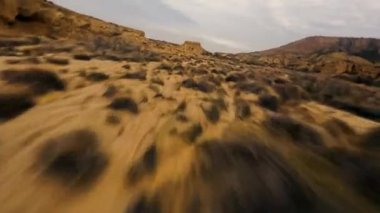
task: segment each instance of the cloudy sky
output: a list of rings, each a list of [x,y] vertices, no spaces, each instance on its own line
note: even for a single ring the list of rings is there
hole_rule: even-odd
[[[52,0],[56,3],[76,11],[97,17],[102,19],[146,31],[147,37],[179,43],[188,40],[194,40],[202,42],[203,46],[210,51],[241,52],[261,50],[279,46],[304,37],[314,35],[372,37],[380,38],[380,0],[107,0]]]

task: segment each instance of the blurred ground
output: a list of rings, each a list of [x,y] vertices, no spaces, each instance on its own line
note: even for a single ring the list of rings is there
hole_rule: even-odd
[[[376,86],[344,80],[319,73],[300,72],[282,67],[248,63],[238,58],[208,53],[197,43],[190,42],[180,45],[146,39],[142,32],[107,23],[69,11],[49,3],[36,1],[42,9],[30,16],[19,15],[10,23],[6,21],[1,25],[0,50],[0,212],[175,212],[378,212],[380,185],[379,145],[380,91]]]

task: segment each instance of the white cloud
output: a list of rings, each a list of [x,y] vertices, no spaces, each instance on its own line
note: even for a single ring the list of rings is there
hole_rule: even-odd
[[[185,40],[198,40],[203,42],[206,48],[217,51],[252,51],[274,47],[306,36],[319,35],[353,36],[368,37],[380,37],[380,0],[374,0],[253,0],[111,0],[106,3],[100,0],[54,0],[57,2],[79,11],[130,26],[145,30],[147,34],[155,38],[181,43]]]

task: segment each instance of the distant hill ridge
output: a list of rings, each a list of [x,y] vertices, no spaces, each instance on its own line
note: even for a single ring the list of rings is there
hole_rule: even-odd
[[[259,53],[267,55],[276,54],[296,54],[303,55],[322,54],[334,52],[344,52],[351,55],[356,55],[364,58],[371,61],[380,61],[380,39],[372,38],[361,38],[339,37],[312,36],[288,44],[277,48],[266,50]]]

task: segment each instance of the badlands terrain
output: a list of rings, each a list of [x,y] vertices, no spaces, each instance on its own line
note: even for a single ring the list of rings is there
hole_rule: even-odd
[[[235,54],[207,52],[199,43],[188,41],[181,45],[146,38],[144,32],[106,22],[65,9],[47,1],[0,0],[0,213],[88,213],[124,212],[129,213],[167,213],[308,212],[380,212],[380,39],[355,38],[311,37],[269,51]]]

